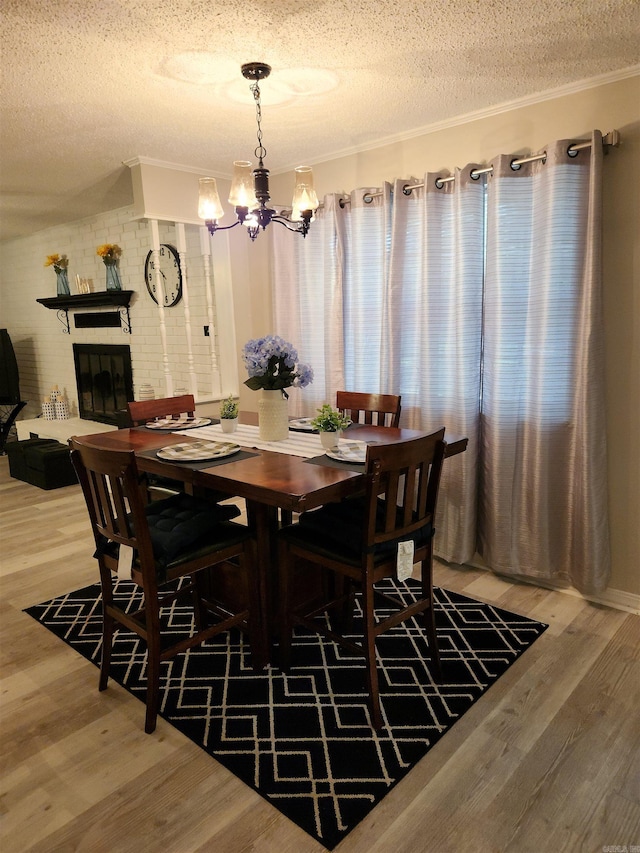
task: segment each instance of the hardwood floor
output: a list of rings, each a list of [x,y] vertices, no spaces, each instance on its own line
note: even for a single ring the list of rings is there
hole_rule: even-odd
[[[9,478],[7,457],[0,458],[0,529],[2,726],[1,851],[47,851],[214,853],[314,853],[325,849],[161,719],[154,735],[143,734],[144,705],[113,683],[103,694],[97,692],[98,670],[22,612],[25,607],[98,580],[86,511],[78,485],[47,492]],[[437,566],[436,584],[548,622],[551,627],[510,669],[336,849],[340,853],[399,853],[597,851],[640,845],[640,618],[537,587],[508,583],[488,573]]]

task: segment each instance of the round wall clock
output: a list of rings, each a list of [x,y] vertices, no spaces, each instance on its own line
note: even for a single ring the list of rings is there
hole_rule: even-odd
[[[173,246],[166,244],[161,244],[158,255],[158,261],[156,269],[156,254],[152,251],[148,252],[145,264],[145,281],[147,289],[152,299],[157,303],[159,298],[157,276],[158,270],[162,279],[164,295],[163,307],[171,307],[178,303],[182,296],[182,276],[178,252]]]

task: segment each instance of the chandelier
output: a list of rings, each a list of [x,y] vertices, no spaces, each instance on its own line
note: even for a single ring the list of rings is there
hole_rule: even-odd
[[[291,213],[287,216],[268,206],[270,200],[269,183],[269,170],[263,166],[267,153],[262,141],[262,118],[259,82],[269,76],[271,68],[268,64],[254,62],[242,65],[241,70],[245,79],[252,81],[250,87],[256,105],[257,145],[254,152],[259,164],[254,170],[250,161],[235,161],[233,177],[228,200],[234,207],[237,219],[232,225],[222,226],[217,224],[224,214],[215,179],[210,177],[200,178],[198,216],[204,220],[211,235],[220,230],[228,230],[241,223],[246,227],[251,240],[255,240],[262,228],[263,232],[271,222],[276,222],[305,237],[314,213],[318,206],[318,199],[314,188],[312,168],[302,166],[295,169],[295,185]]]

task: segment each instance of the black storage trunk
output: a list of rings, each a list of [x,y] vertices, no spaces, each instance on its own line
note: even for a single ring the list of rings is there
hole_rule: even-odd
[[[76,474],[71,461],[69,446],[56,442],[52,444],[39,445],[27,448],[25,454],[27,469],[26,481],[42,489],[48,490],[74,484],[78,482]]]
[[[28,482],[27,475],[27,464],[25,455],[28,448],[32,448],[43,445],[60,445],[55,439],[28,438],[30,439],[14,442],[10,442],[5,445],[5,451],[8,457],[10,474],[13,478]]]

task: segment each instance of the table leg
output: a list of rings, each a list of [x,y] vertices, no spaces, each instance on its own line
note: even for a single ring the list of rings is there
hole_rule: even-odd
[[[273,662],[273,652],[274,632],[276,627],[277,613],[275,606],[276,598],[275,593],[277,582],[277,544],[278,516],[276,508],[254,501],[246,500],[248,522],[256,537],[257,547],[261,611],[259,616],[262,626],[264,645],[267,656],[266,664]]]

